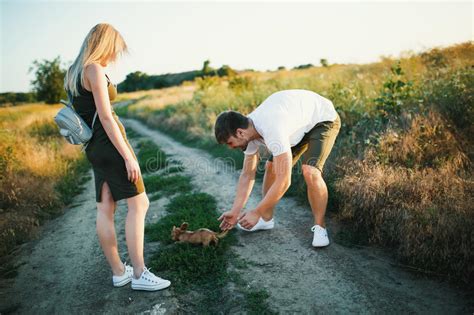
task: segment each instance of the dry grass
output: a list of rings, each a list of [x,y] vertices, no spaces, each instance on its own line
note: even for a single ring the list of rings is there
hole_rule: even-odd
[[[36,121],[41,121],[45,119],[51,119],[55,114],[63,105],[60,104],[56,105],[48,105],[42,104],[35,103],[31,104],[27,104],[11,107],[5,107],[0,109],[0,129],[5,130],[14,130],[23,129],[30,125]]]
[[[474,252],[473,247],[474,233],[472,229],[474,225],[474,196],[473,165],[464,151],[470,148],[462,145],[448,128],[448,123],[435,113],[431,112],[426,116],[418,115],[413,119],[409,129],[401,133],[387,132],[380,141],[379,147],[369,150],[364,161],[346,160],[343,174],[336,184],[336,190],[341,199],[337,201],[341,206],[340,217],[345,220],[355,221],[359,229],[369,233],[371,242],[397,247],[399,256],[409,263],[452,276],[454,278],[467,279],[474,276]]]
[[[154,109],[160,109],[169,104],[173,104],[191,99],[196,88],[196,85],[186,85],[179,87],[173,87],[155,90],[139,91],[119,94],[116,101],[123,101],[128,100],[141,99],[134,107],[138,109],[140,108],[147,107]]]
[[[412,120],[408,132],[401,134],[393,130],[387,130],[379,144],[379,149],[377,153],[377,159],[387,164],[403,166],[410,168],[436,168],[448,165],[454,169],[464,169],[469,166],[470,161],[465,151],[470,145],[464,141],[460,141],[459,136],[454,133],[450,126],[449,122],[441,117],[438,113],[431,111],[426,115],[416,115]]]
[[[69,200],[72,196],[65,196],[62,194],[77,191],[80,182],[79,178],[73,178],[78,175],[77,170],[80,167],[84,168],[84,159],[79,148],[66,143],[59,135],[57,128],[52,119],[61,105],[55,106],[36,104],[30,104],[21,106],[0,109],[0,171],[0,257],[7,253],[10,249],[34,235],[36,227],[44,220],[60,213],[65,200]]]

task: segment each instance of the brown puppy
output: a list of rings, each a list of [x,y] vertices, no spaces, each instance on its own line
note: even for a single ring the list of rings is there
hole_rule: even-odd
[[[192,244],[201,244],[208,247],[212,241],[216,246],[218,243],[218,239],[223,238],[228,232],[228,230],[220,233],[217,233],[208,229],[204,228],[199,229],[195,231],[187,231],[188,223],[184,222],[179,228],[174,226],[172,231],[171,236],[174,241],[191,243]]]

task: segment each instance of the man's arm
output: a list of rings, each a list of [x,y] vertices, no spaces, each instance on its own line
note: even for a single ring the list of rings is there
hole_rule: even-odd
[[[231,211],[234,211],[238,213],[242,210],[248,200],[249,197],[254,185],[255,181],[255,176],[257,167],[258,159],[258,153],[251,155],[245,155],[243,166],[239,180],[237,188],[236,194],[233,205]]]
[[[287,152],[277,156],[273,158],[273,168],[276,177],[274,182],[264,197],[254,210],[261,216],[265,211],[274,207],[283,196],[288,189],[291,183],[291,179],[292,157],[291,152]]]
[[[251,155],[245,155],[243,166],[239,180],[236,193],[233,204],[231,210],[224,213],[217,220],[222,220],[221,229],[228,229],[237,223],[238,216],[248,200],[251,192],[254,185],[257,166],[258,160],[258,153]]]

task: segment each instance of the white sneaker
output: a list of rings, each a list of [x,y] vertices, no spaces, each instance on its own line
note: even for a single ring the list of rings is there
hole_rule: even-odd
[[[326,229],[318,225],[314,225],[311,229],[314,233],[312,244],[312,246],[317,247],[323,247],[329,245],[329,241],[328,236]]]
[[[145,267],[144,266],[144,270],[141,275],[140,278],[136,279],[132,276],[132,289],[137,290],[155,291],[166,288],[170,286],[171,282],[156,276]]]
[[[123,275],[119,276],[117,276],[113,275],[113,283],[114,287],[121,287],[131,282],[132,280],[133,272],[133,268],[125,263],[123,263],[125,271]]]
[[[272,218],[271,220],[267,221],[264,220],[260,217],[258,221],[251,229],[247,229],[243,227],[238,223],[237,222],[237,227],[242,230],[244,231],[251,232],[259,230],[266,230],[273,229],[274,227],[274,219]]]

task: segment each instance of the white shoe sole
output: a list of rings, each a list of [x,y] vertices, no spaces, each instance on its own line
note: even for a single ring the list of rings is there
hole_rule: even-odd
[[[317,244],[312,243],[312,246],[315,247],[325,247],[329,245],[331,243],[328,241],[323,243]]]
[[[130,278],[126,279],[125,279],[119,282],[114,282],[113,285],[115,287],[122,287],[131,282],[133,280]]]
[[[244,228],[238,223],[237,222],[237,226],[240,230],[248,232],[253,232],[261,230],[269,230],[274,228],[274,225],[268,226],[259,227],[255,229],[248,229]]]
[[[133,284],[133,281],[132,284],[132,289],[137,290],[151,291],[155,291],[159,290],[164,289],[170,286],[171,282],[169,281],[168,281],[161,284],[155,286],[145,285]]]

